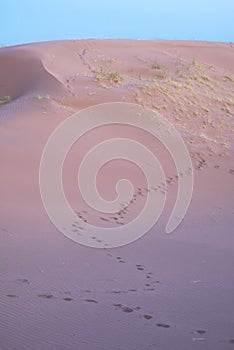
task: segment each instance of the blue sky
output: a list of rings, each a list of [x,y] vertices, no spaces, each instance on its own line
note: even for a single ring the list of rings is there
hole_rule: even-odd
[[[149,39],[207,40],[212,41],[234,41],[234,0],[195,0],[163,0],[159,1],[147,0],[142,1],[134,0],[118,0],[113,3],[109,0],[91,0],[85,1],[65,0],[40,0],[2,0],[0,15],[0,45],[11,45],[42,41],[81,38],[126,38]]]

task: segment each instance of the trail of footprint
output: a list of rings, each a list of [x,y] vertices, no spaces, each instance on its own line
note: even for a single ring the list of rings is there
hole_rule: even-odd
[[[116,225],[125,225],[125,220],[126,216],[133,205],[135,205],[139,197],[146,197],[146,196],[154,193],[158,193],[166,195],[169,185],[173,185],[177,183],[179,178],[179,175],[171,175],[167,177],[165,181],[155,185],[150,188],[145,188],[137,187],[130,202],[125,205],[113,216],[113,214],[105,216],[98,217],[97,219],[107,222],[110,222]],[[198,163],[195,169],[200,169],[207,165],[205,160],[200,153],[194,153],[193,156]],[[83,214],[87,214],[87,211],[77,211],[76,213],[83,222],[87,222],[87,217]],[[84,227],[81,227],[79,222],[74,222],[73,225],[76,233]],[[190,174],[193,169],[189,168],[181,172],[180,176],[186,176]]]
[[[115,308],[120,310],[126,313],[131,313],[135,311],[138,311],[142,308],[138,306],[134,307],[130,307],[119,303],[120,304],[112,304]],[[153,319],[153,316],[149,314],[144,314],[141,316],[139,317],[146,319],[144,320],[149,320]]]
[[[194,165],[194,169],[197,170],[201,170],[205,167],[207,166],[206,160],[205,159],[203,155],[199,152],[191,152],[190,155],[193,160],[195,164]]]
[[[38,294],[38,297],[46,299],[51,299],[58,298],[52,294],[46,293],[42,294]],[[91,303],[97,303],[99,302],[93,299],[84,299],[84,301]],[[70,301],[75,300],[71,297],[63,297],[62,300],[66,301]],[[10,297],[16,297],[13,295],[6,295]],[[71,292],[66,292],[68,293],[64,293],[67,294]],[[85,291],[88,292],[92,292],[90,291]]]
[[[149,271],[146,276],[145,276],[147,280],[151,279],[151,281],[147,282],[146,284],[144,280],[142,283],[142,290],[144,291],[153,292],[156,290],[155,286],[156,284],[160,284],[162,283],[158,280],[152,280],[153,276],[153,273]],[[120,290],[112,291],[111,293],[119,294],[122,293],[134,292],[138,292],[138,290],[136,289],[131,289],[127,290]],[[123,262],[128,264],[129,265],[121,256],[115,256],[110,252],[109,251],[108,256],[109,256],[114,259],[115,259],[119,262]],[[146,270],[146,268],[145,266],[141,264],[136,264],[132,263],[130,264],[136,266],[137,270],[142,272]]]
[[[178,174],[171,176],[166,177],[166,183],[162,182],[159,184],[155,185],[150,188],[145,188],[137,187],[137,189],[134,193],[132,198],[128,204],[122,209],[118,212],[115,214],[118,216],[115,216],[109,217],[109,221],[114,220],[114,223],[120,225],[124,225],[124,220],[129,211],[133,205],[135,205],[138,198],[141,197],[145,197],[149,194],[155,193],[156,192],[160,193],[164,195],[167,193],[168,189],[168,185],[173,185],[177,183],[179,178]],[[190,168],[189,168],[180,173],[180,176],[186,176],[190,174],[192,169]],[[199,164],[199,168],[204,166],[205,162],[205,161],[202,157]]]

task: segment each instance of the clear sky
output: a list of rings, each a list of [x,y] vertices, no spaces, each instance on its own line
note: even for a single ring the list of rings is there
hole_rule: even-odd
[[[69,0],[1,0],[0,15],[0,45],[11,45],[42,41],[81,38],[126,38],[149,39],[165,39],[225,41],[229,42],[234,41],[234,0],[145,0],[141,1],[135,0],[85,0],[81,1]]]

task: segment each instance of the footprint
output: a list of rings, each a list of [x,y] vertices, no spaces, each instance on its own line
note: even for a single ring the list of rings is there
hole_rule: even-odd
[[[234,338],[232,339],[231,340],[230,338],[229,343],[234,344]]]
[[[157,323],[157,326],[160,327],[165,328],[169,328],[170,326],[170,325],[163,323]]]
[[[18,298],[18,296],[13,294],[8,294],[5,296],[12,298]]]
[[[172,182],[173,184],[173,177],[171,176],[169,176],[166,181],[166,183],[170,185]]]
[[[137,311],[141,309],[142,308],[138,306],[133,309]]]
[[[94,303],[98,303],[99,302],[93,299],[85,299],[86,302]]]
[[[134,309],[127,306],[125,306],[121,304],[113,304],[113,306],[114,306],[121,309],[122,311],[126,313],[130,313],[134,311]]]
[[[51,299],[54,298],[54,295],[50,294],[39,294],[38,297],[47,299]]]
[[[143,271],[145,269],[141,266],[143,265],[138,264],[136,265],[137,269],[138,270]]]
[[[18,279],[16,280],[26,284],[30,284],[30,281],[28,279],[24,278],[22,279]]]
[[[66,297],[62,299],[65,301],[72,301],[73,299],[69,297]]]
[[[153,316],[146,314],[142,316],[147,320],[149,320],[153,318]]]
[[[114,307],[122,307],[122,304],[113,304]]]
[[[204,330],[198,329],[200,330],[197,330],[194,332],[200,335],[202,335],[206,333],[206,331]]]
[[[126,306],[124,306],[121,308],[123,312],[128,313],[135,311],[131,308]]]
[[[5,228],[0,228],[1,230],[2,231],[6,233],[11,234],[11,235],[15,233],[11,232]]]
[[[109,222],[110,221],[106,218],[102,217],[99,218],[103,221]]]

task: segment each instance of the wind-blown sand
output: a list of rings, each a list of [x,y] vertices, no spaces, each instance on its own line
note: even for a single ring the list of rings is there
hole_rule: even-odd
[[[110,40],[72,40],[0,48],[0,162],[1,166],[0,227],[1,232],[0,255],[0,350],[48,349],[71,350],[99,350],[192,349],[221,350],[234,348],[234,157],[233,129],[234,103],[234,46],[230,43]],[[138,103],[158,111],[176,127],[185,141],[193,161],[195,181],[192,201],[184,220],[172,235],[165,235],[165,227],[178,190],[176,169],[163,146],[147,134],[118,126],[94,131],[71,149],[64,168],[64,189],[73,208],[85,219],[100,226],[112,226],[124,224],[134,217],[147,195],[144,177],[135,167],[120,161],[112,162],[98,179],[101,192],[106,199],[114,199],[114,185],[119,178],[128,177],[139,188],[136,192],[137,210],[133,205],[116,223],[112,216],[95,213],[81,200],[76,186],[77,168],[82,158],[94,144],[112,137],[130,137],[144,144],[156,153],[166,171],[168,182],[168,198],[163,214],[153,229],[134,243],[115,249],[94,249],[79,245],[63,236],[51,223],[41,201],[38,178],[41,155],[49,136],[60,123],[74,113],[86,107],[101,103],[115,101]]]

